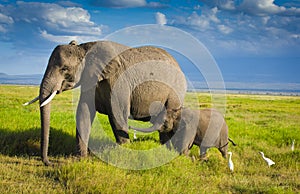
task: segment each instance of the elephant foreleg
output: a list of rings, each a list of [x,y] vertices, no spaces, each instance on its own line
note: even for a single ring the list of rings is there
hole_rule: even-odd
[[[169,132],[159,132],[159,137],[161,145],[162,144],[166,144],[166,147],[170,150],[172,149],[171,140],[171,139],[174,134],[173,130]]]
[[[85,92],[81,92],[80,98],[77,109],[76,116],[76,132],[77,150],[78,154],[83,157],[87,156],[88,150],[88,144],[91,127],[96,114],[95,103],[95,89],[91,89],[91,90]]]

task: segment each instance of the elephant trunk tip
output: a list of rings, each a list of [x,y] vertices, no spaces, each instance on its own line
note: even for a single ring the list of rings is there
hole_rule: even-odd
[[[47,157],[47,159],[43,159],[43,162],[45,166],[52,166],[52,164],[48,159]]]

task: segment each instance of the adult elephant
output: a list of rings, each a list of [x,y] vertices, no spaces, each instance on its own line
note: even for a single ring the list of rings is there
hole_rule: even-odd
[[[81,85],[81,92],[76,114],[76,135],[78,150],[81,156],[86,156],[91,126],[97,111],[108,116],[117,143],[121,144],[129,141],[128,128],[127,121],[129,117],[136,120],[149,121],[156,127],[156,119],[162,111],[164,107],[174,109],[182,106],[184,97],[186,92],[186,81],[184,75],[175,59],[168,53],[162,49],[150,46],[131,48],[114,42],[106,41],[100,41],[84,43],[79,45],[73,40],[70,44],[57,46],[52,53],[49,60],[48,65],[40,86],[40,93],[36,100],[39,99],[40,103],[41,127],[42,131],[41,138],[41,153],[44,164],[49,165],[48,154],[51,102],[55,95]],[[165,134],[160,134],[160,138],[163,139]]]

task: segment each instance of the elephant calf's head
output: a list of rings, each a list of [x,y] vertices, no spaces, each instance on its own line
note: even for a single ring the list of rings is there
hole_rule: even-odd
[[[178,108],[180,109],[168,109],[166,110],[166,114],[164,116],[164,122],[160,129],[161,132],[168,132],[175,129],[179,126],[179,124],[181,117],[182,108]]]

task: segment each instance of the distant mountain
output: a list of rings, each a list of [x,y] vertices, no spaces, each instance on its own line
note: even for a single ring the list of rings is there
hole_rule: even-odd
[[[275,82],[271,82],[268,80],[263,80],[255,78],[250,81],[241,80],[231,81],[225,77],[224,82],[226,91],[229,93],[233,92],[244,93],[257,93],[262,94],[267,93],[282,94],[296,95],[300,95],[300,83],[295,83]],[[0,84],[28,85],[40,85],[43,75],[42,74],[20,75],[10,75],[0,72]],[[187,74],[188,84],[188,91],[210,91],[206,82],[203,77],[196,77],[192,75]],[[215,88],[210,88],[213,89]]]
[[[41,82],[43,75],[41,74],[23,75],[9,75],[4,73],[0,73],[0,84],[9,84],[26,85],[39,85]]]

